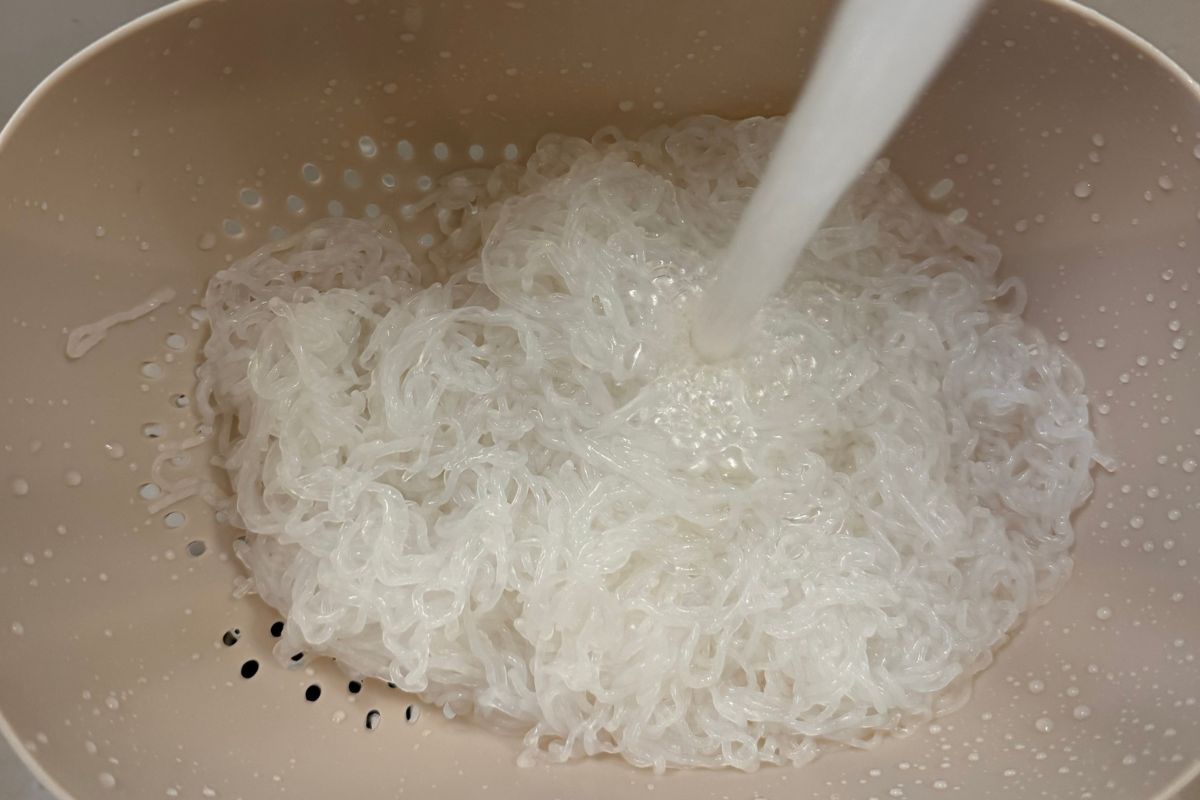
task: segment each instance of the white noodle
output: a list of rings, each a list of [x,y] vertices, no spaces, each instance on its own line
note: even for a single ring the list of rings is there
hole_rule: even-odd
[[[697,118],[629,140],[608,128],[591,140],[547,136],[527,163],[444,179],[433,204],[446,237],[423,274],[386,225],[327,219],[216,274],[204,300],[212,325],[197,404],[210,423],[237,495],[232,519],[251,534],[239,550],[258,594],[288,617],[280,654],[303,650],[335,656],[349,671],[386,678],[453,713],[526,734],[523,762],[616,752],[634,765],[756,768],[761,763],[805,763],[827,744],[862,745],[955,706],[1027,610],[1050,599],[1071,571],[1072,512],[1089,496],[1095,448],[1080,369],[1022,318],[1024,287],[995,277],[1001,254],[977,232],[924,211],[882,164],[866,175],[819,232],[786,290],[762,312],[739,361],[715,365],[699,362],[688,343],[689,319],[780,132],[779,120]]]
[[[95,322],[77,327],[69,332],[65,355],[72,359],[80,358],[106,338],[108,331],[117,325],[133,321],[149,314],[162,305],[175,298],[174,289],[164,288],[153,293],[143,302],[125,311],[115,313]]]

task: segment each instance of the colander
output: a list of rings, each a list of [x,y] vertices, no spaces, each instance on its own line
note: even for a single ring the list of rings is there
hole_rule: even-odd
[[[431,221],[401,213],[447,171],[525,156],[544,132],[587,134],[614,122],[630,133],[703,111],[733,117],[787,112],[818,42],[830,4],[816,0],[604,0],[207,0],[178,3],[142,19],[77,56],[27,101],[0,139],[0,237],[3,265],[0,419],[0,726],[47,785],[61,797],[666,798],[1149,798],[1182,786],[1200,764],[1200,689],[1199,378],[1200,114],[1196,83],[1144,42],[1069,1],[995,0],[888,152],[896,169],[941,212],[966,215],[1004,248],[1006,269],[1028,281],[1031,317],[1079,361],[1089,378],[1098,433],[1118,464],[1078,516],[1077,570],[1061,596],[1035,614],[979,680],[967,707],[869,751],[834,751],[803,768],[651,774],[612,758],[522,769],[514,763],[521,743],[445,717],[378,681],[353,683],[333,664],[298,654],[283,667],[271,655],[279,617],[255,597],[235,598],[234,531],[197,499],[151,513],[150,465],[164,444],[189,437],[197,421],[189,402],[205,326],[196,302],[210,274],[264,242],[327,215],[396,217],[414,253],[428,247]],[[137,305],[167,287],[175,296],[146,316],[119,326],[82,359],[64,357],[67,330]],[[207,453],[194,450],[178,470],[205,473]]]

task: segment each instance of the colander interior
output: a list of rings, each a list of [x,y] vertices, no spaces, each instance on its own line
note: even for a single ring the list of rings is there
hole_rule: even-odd
[[[453,720],[376,680],[353,684],[335,665],[298,654],[285,668],[271,657],[279,617],[254,597],[235,599],[234,531],[196,498],[151,514],[150,467],[162,444],[190,436],[198,420],[189,399],[205,326],[197,301],[211,273],[263,243],[327,215],[393,216],[414,253],[430,246],[431,220],[405,212],[446,172],[525,157],[543,133],[587,134],[612,123],[631,133],[700,112],[739,117],[787,111],[818,41],[830,3],[765,0],[750,7],[724,2],[384,0],[212,0],[174,4],[92,47],[35,94],[0,139],[0,241],[5,242],[0,457],[0,704],[5,728],[56,792],[75,797],[536,797],[842,798],[927,797],[1149,797],[1172,786],[1200,758],[1197,467],[1200,440],[1197,237],[1200,202],[1200,113],[1195,84],[1148,46],[1068,2],[996,0],[887,153],[919,194],[949,177],[954,189],[929,205],[949,213],[961,208],[1005,250],[1005,269],[1029,283],[1031,318],[1070,352],[1088,374],[1097,431],[1118,464],[1077,519],[1076,572],[1066,590],[1032,618],[979,680],[966,708],[867,752],[834,752],[801,769],[650,774],[608,758],[555,767],[517,768],[519,743]],[[67,330],[138,304],[167,287],[175,295],[147,316],[116,328],[84,358],[66,359]],[[206,454],[195,450],[180,468],[206,474]]]

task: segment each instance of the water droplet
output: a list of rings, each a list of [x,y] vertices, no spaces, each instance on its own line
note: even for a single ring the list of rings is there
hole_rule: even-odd
[[[928,195],[931,200],[940,200],[948,196],[954,188],[955,182],[949,178],[944,178],[933,185],[930,189]]]
[[[1038,732],[1045,733],[1051,732],[1054,728],[1054,723],[1049,717],[1043,717],[1035,720],[1035,728]]]
[[[1084,720],[1091,716],[1091,710],[1089,706],[1085,705],[1077,705],[1072,711],[1072,716],[1077,720]]]
[[[1040,680],[1035,679],[1028,682],[1027,687],[1030,692],[1034,694],[1039,694],[1043,692],[1045,688],[1044,682]]]
[[[1192,458],[1188,458],[1182,462],[1181,467],[1185,473],[1194,473],[1197,469],[1198,464],[1196,459]]]
[[[1172,342],[1172,348],[1176,351],[1181,351],[1185,349],[1187,344],[1187,341],[1185,337],[1176,337]]]
[[[1103,621],[1108,620],[1112,617],[1112,609],[1106,606],[1100,606],[1095,613],[1096,618]]]
[[[205,251],[211,250],[216,246],[217,238],[215,234],[211,232],[205,232],[200,235],[197,243],[200,250]]]
[[[618,103],[618,109],[623,112],[627,112],[632,111],[635,106],[634,101],[628,100],[623,100]]]
[[[68,470],[64,476],[64,480],[67,486],[72,487],[76,487],[82,484],[83,480],[83,477],[81,473],[75,470]]]
[[[378,153],[378,147],[373,139],[369,136],[361,136],[358,142],[359,151],[365,158],[374,158]]]
[[[103,772],[98,775],[99,784],[104,788],[109,789],[116,787],[116,779],[111,773]]]
[[[1158,184],[1161,189],[1165,191],[1170,191],[1174,189],[1174,183],[1172,178],[1167,175],[1163,175],[1158,178]]]
[[[1073,192],[1076,197],[1080,199],[1085,199],[1091,196],[1093,189],[1092,184],[1087,181],[1080,181],[1074,187]]]
[[[11,625],[11,630],[14,635],[19,636],[23,636],[25,631],[23,626],[21,622],[14,621]]]
[[[24,478],[14,478],[10,484],[10,488],[13,494],[17,496],[24,496],[28,494],[30,490],[30,485]]]
[[[1105,147],[1105,137],[1099,133],[1094,133],[1091,139],[1093,145],[1097,147]]]

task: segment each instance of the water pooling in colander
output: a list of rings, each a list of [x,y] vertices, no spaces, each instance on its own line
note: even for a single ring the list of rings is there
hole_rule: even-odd
[[[163,484],[170,500],[203,492],[251,534],[239,548],[254,590],[288,617],[281,649],[331,655],[356,675],[382,677],[455,715],[525,735],[525,761],[615,752],[639,767],[732,766],[805,762],[828,744],[863,745],[963,702],[969,682],[1028,610],[1050,598],[1070,573],[1071,512],[1088,496],[1095,450],[1079,368],[1022,319],[1024,287],[996,276],[1001,254],[979,232],[921,208],[882,162],[867,170],[818,229],[795,272],[759,313],[743,308],[744,348],[734,358],[706,362],[691,344],[732,268],[723,258],[784,128],[782,120],[693,118],[631,139],[607,128],[589,140],[547,136],[525,164],[445,177],[419,210],[436,215],[445,239],[423,259],[411,259],[386,221],[324,220],[233,265],[212,278],[204,303],[212,329],[196,395],[236,494],[226,501],[210,483]],[[853,158],[868,158],[895,123],[880,119],[877,140]],[[925,78],[909,75],[911,97]]]

